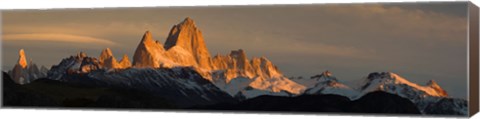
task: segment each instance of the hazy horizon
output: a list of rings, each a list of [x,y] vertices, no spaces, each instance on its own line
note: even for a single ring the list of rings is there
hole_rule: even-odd
[[[453,97],[466,99],[467,93],[467,35],[467,15],[466,2],[431,3],[365,4],[350,4],[286,5],[199,7],[117,8],[99,9],[27,10],[12,10],[2,11],[2,70],[10,70],[18,59],[18,50],[24,48],[28,59],[32,59],[37,65],[44,65],[48,67],[59,63],[63,59],[82,51],[93,57],[98,57],[103,49],[110,48],[118,60],[126,53],[132,60],[133,54],[145,31],[151,31],[154,39],[164,43],[171,27],[179,23],[186,17],[191,17],[202,32],[208,49],[211,55],[220,54],[228,54],[231,50],[244,49],[249,58],[264,56],[273,62],[287,77],[294,76],[310,77],[326,70],[331,71],[340,80],[352,84],[352,81],[359,80],[372,72],[385,71],[394,72],[415,83],[425,85],[428,80],[434,80]]]

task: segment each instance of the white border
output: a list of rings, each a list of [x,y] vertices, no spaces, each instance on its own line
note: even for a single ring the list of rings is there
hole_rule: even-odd
[[[322,3],[361,3],[384,2],[408,2],[431,1],[468,1],[466,0],[0,0],[0,9],[41,9],[64,8],[90,8],[119,7],[141,7],[164,6],[207,6],[230,5],[248,5],[271,4],[299,4]],[[472,0],[477,1],[479,0]]]

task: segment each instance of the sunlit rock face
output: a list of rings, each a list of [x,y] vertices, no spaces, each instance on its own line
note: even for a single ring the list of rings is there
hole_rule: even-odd
[[[108,48],[107,48],[101,52],[101,54],[98,59],[100,66],[104,68],[105,69],[123,69],[131,67],[131,63],[126,54],[122,57],[121,61],[117,61],[117,60],[113,55],[112,51]]]
[[[252,98],[261,95],[280,95],[287,96],[301,94],[305,90],[305,86],[299,84],[286,78],[271,61],[264,57],[259,58],[255,57],[250,60],[247,57],[247,55],[244,50],[240,49],[238,50],[233,50],[230,54],[226,55],[217,55],[213,57],[212,61],[212,65],[215,71],[212,75],[212,79],[215,84],[220,87],[224,89],[233,96],[237,96],[240,95],[246,98]]]
[[[17,63],[11,71],[9,71],[9,75],[13,77],[10,77],[18,84],[25,84],[30,82],[36,79],[46,77],[48,70],[46,67],[42,66],[40,68],[31,60],[29,64],[27,63],[26,58],[25,51],[22,49],[20,49],[19,52],[19,58]]]
[[[180,64],[184,64],[202,68],[204,70],[211,70],[211,59],[202,34],[195,24],[195,23],[191,18],[187,17],[184,21],[179,24],[173,26],[165,43],[165,49],[169,51],[168,56],[175,62]]]
[[[132,66],[132,65],[127,54],[124,54],[124,55],[120,61],[119,64],[121,68],[128,68]]]
[[[87,74],[92,71],[98,70],[102,70],[110,72],[121,72],[130,68],[139,69],[157,69],[164,68],[173,69],[179,67],[189,67],[193,69],[205,79],[211,82],[232,96],[238,96],[248,98],[255,97],[261,95],[281,95],[286,96],[299,95],[305,90],[305,86],[299,84],[286,78],[272,62],[264,57],[256,57],[249,59],[246,52],[243,49],[233,50],[228,54],[224,55],[217,55],[212,58],[207,48],[201,32],[197,27],[192,19],[187,17],[180,23],[173,26],[166,40],[165,45],[153,39],[153,35],[150,31],[146,31],[138,45],[133,56],[133,63],[125,54],[119,62],[115,57],[111,49],[107,48],[103,50],[98,58],[93,57],[89,57],[84,53],[80,53],[76,56],[72,56],[63,60],[60,64],[54,66],[57,71],[51,71],[49,76],[53,79],[61,79],[62,75],[67,75],[72,73]],[[65,74],[64,70],[68,71]]]
[[[162,44],[161,44],[156,41],[152,39],[152,34],[148,31],[146,31],[141,41],[138,45],[135,52],[133,59],[133,63],[132,64],[134,67],[141,68],[147,67],[154,68],[160,67],[161,59],[165,59],[161,56],[164,52],[164,50]]]
[[[153,39],[152,34],[148,31],[145,33],[135,52],[132,65],[136,68],[154,68],[191,67],[195,68],[198,73],[218,86],[225,88],[236,85],[236,88],[230,90],[228,94],[235,95],[240,93],[243,95],[251,95],[249,97],[253,97],[267,93],[298,94],[302,93],[305,87],[294,82],[283,76],[283,75],[274,64],[265,57],[248,59],[245,51],[241,49],[232,51],[226,55],[217,55],[212,58],[206,46],[205,41],[200,30],[197,27],[192,19],[188,17],[180,23],[173,26],[168,36],[164,45]],[[261,90],[256,92],[244,91],[251,88]],[[235,84],[239,81],[243,83],[241,84]],[[232,80],[238,80],[232,83]],[[246,79],[245,81],[240,81]]]
[[[27,68],[27,64],[28,66],[27,62],[24,50],[22,49],[20,49],[19,54],[19,58],[17,64],[22,68]]]

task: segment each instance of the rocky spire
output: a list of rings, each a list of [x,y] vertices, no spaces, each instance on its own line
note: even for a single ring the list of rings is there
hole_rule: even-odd
[[[188,17],[183,20],[185,21],[173,26],[165,43],[164,49],[168,50],[174,47],[179,47],[183,49],[192,55],[189,59],[191,58],[195,60],[195,61],[199,68],[210,70],[212,66],[211,65],[210,53],[209,53],[203,38],[203,36],[200,30],[196,28],[195,22],[190,18]]]
[[[235,59],[236,67],[237,68],[241,69],[239,70],[244,70],[248,72],[252,72],[253,70],[251,65],[244,50],[240,49],[236,50],[234,50],[228,55],[233,59]]]
[[[105,49],[101,52],[101,53],[99,57],[99,61],[102,63],[106,60],[110,58],[111,57],[113,57],[113,55],[112,51],[108,48],[107,48]]]
[[[44,70],[40,71],[37,65],[33,63],[33,61],[31,58],[29,63],[27,66],[27,62],[25,53],[23,49],[20,49],[19,53],[19,57],[18,62],[14,67],[9,73],[14,81],[19,84],[25,84],[30,82],[36,79],[45,77],[48,70]]]
[[[141,42],[138,45],[134,54],[133,61],[133,66],[138,68],[147,67],[155,68],[160,66],[159,61],[159,57],[163,57],[161,56],[159,56],[164,50],[162,45],[154,40],[151,35],[150,31],[146,31],[142,38]]]
[[[233,58],[239,60],[243,60],[241,61],[245,60],[248,60],[245,52],[243,49],[239,49],[237,50],[232,50],[229,55]]]
[[[194,22],[191,18],[187,17],[180,23],[172,27],[165,43],[165,49],[169,49],[173,47],[174,46],[180,46],[188,50],[190,50],[194,44],[191,42],[195,41],[199,41],[196,43],[203,43],[203,37],[200,30],[198,29],[197,28]],[[203,44],[199,44],[197,45],[201,45]]]
[[[141,42],[153,42],[156,40],[153,40],[152,36],[150,31],[147,30],[144,34],[142,38]]]
[[[124,55],[120,61],[119,63],[122,68],[126,68],[131,67],[131,63],[128,56],[126,55],[128,54],[124,54]]]
[[[87,57],[87,54],[81,51],[81,53],[80,51],[77,55],[78,58],[83,58]]]
[[[104,60],[103,65],[104,67],[108,69],[112,68],[117,69],[117,68],[121,68],[118,63],[115,57],[108,57],[108,58]]]
[[[23,68],[23,69],[27,68],[27,62],[25,54],[24,49],[20,49],[19,54],[19,58],[17,64]]]

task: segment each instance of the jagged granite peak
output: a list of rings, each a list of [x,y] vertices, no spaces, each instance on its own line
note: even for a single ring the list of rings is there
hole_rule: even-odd
[[[201,32],[196,26],[194,22],[191,18],[187,17],[184,21],[178,24],[173,26],[166,40],[164,48],[167,50],[175,49],[176,52],[184,51],[190,54],[191,54],[191,56],[185,55],[185,59],[193,59],[196,62],[192,65],[199,65],[195,67],[197,67],[201,68],[205,70],[210,70],[212,66],[211,65],[211,57],[209,52],[206,46],[203,36]],[[173,60],[177,63],[178,61]],[[174,48],[177,47],[179,48]]]
[[[17,63],[20,67],[21,65],[21,68],[26,68],[28,64],[27,63],[26,57],[25,54],[24,49],[20,49],[19,52],[19,58]]]
[[[30,63],[28,64],[27,65],[26,57],[25,53],[23,49],[20,49],[19,52],[19,57],[18,62],[10,72],[9,70],[9,75],[13,77],[11,78],[18,84],[25,84],[29,83],[34,80],[40,78],[42,78],[46,76],[46,71],[49,71],[47,70],[40,70],[36,64],[35,63],[34,64],[32,59],[30,59]]]
[[[229,94],[234,95],[240,92],[246,97],[249,98],[265,94],[280,95],[297,95],[303,92],[305,87],[285,77],[271,61],[264,57],[248,59],[245,51],[241,49],[232,51],[229,55],[218,55],[213,58],[211,58],[201,32],[196,26],[194,22],[191,18],[187,18],[182,22],[173,26],[166,41],[164,46],[160,43],[152,38],[152,32],[146,31],[137,47],[133,56],[132,69],[145,70],[142,68],[152,68],[156,69],[182,67],[191,67],[204,78],[212,82],[217,86],[221,87],[221,89],[228,90]],[[110,57],[108,50],[105,50],[105,57],[97,61],[96,59],[87,57],[62,61],[61,65],[66,65],[75,64],[72,66],[61,66],[64,67],[70,67],[67,72],[84,73],[104,67],[100,62],[105,62],[105,66],[116,68],[115,64],[116,60],[113,55]],[[61,75],[66,73],[58,71],[52,79],[61,79]],[[121,70],[107,70],[110,71],[123,71]],[[122,61],[118,64],[122,67]]]
[[[77,53],[77,57],[83,58],[88,56],[87,55],[87,54],[81,51],[82,52]]]
[[[122,67],[121,67],[115,57],[109,57],[103,61],[103,67],[107,69],[113,69],[124,68]]]
[[[252,70],[254,70],[258,74],[262,74],[262,76],[270,78],[272,78],[276,76],[283,76],[283,75],[273,63],[265,57],[262,57],[258,58],[254,57],[250,62],[251,62]],[[240,56],[244,54],[245,53],[239,52],[241,54]]]
[[[104,49],[101,53],[99,57],[99,61],[102,63],[106,60],[110,58],[111,57],[113,57],[113,54],[111,50],[109,49],[111,48],[108,48]]]
[[[141,42],[155,42],[155,41],[152,37],[152,35],[150,31],[148,30],[146,31],[145,32],[142,38]]]
[[[229,55],[231,58],[235,60],[234,66],[240,70],[243,70],[248,73],[254,71],[250,63],[244,50],[243,49],[239,49],[237,50],[232,50]],[[246,74],[244,75],[248,75],[250,74]]]
[[[439,86],[437,82],[433,80],[429,80],[426,85],[432,88],[438,92],[439,93],[441,94],[439,95],[443,95],[447,96],[448,95],[446,91],[442,88]]]
[[[247,56],[244,50],[240,49],[231,51],[228,55],[217,55],[213,57],[212,61],[216,71],[211,75],[216,85],[227,91],[231,96],[234,96],[247,98],[251,98],[262,95],[279,95],[288,96],[297,95],[301,93],[305,90],[305,87],[295,82],[290,80],[284,76],[280,72],[275,65],[265,57],[255,57],[250,60],[248,60]]]
[[[110,48],[107,48],[102,51],[100,57],[99,55],[99,60],[98,60],[101,66],[102,64],[103,68],[108,69],[118,69],[127,68],[123,66],[122,66],[113,55],[112,50],[111,52]]]
[[[57,65],[53,65],[48,72],[47,78],[55,80],[69,80],[67,79],[64,78],[67,77],[73,74],[85,74],[102,69],[103,66],[102,66],[97,58],[87,56],[87,55],[81,52],[76,55],[65,58],[58,64]]]
[[[29,63],[30,64],[27,68],[30,70],[37,70],[38,72],[39,69],[37,65],[33,63],[33,59],[30,58]]]
[[[122,68],[126,68],[131,67],[131,63],[127,54],[124,54],[122,58],[119,63],[120,64]]]
[[[239,49],[237,50],[232,50],[229,55],[231,57],[238,60],[245,60],[249,61],[248,60],[247,56],[244,50],[243,49]]]
[[[155,68],[160,67],[160,58],[162,58],[161,53],[165,52],[164,51],[162,44],[159,43],[153,39],[151,34],[150,31],[146,31],[142,38],[141,42],[138,45],[134,54],[132,66],[133,64],[133,67],[142,68],[146,67]]]
[[[234,66],[234,61],[231,57],[219,54],[215,55],[212,59],[212,63],[214,71],[215,70],[219,70],[231,68]]]

